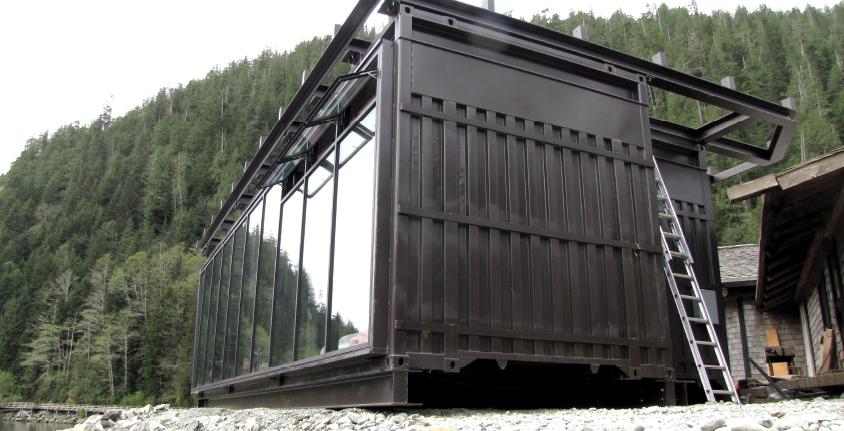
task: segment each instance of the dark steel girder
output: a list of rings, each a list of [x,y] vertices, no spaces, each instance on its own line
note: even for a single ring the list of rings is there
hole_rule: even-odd
[[[539,27],[529,23],[480,8],[450,0],[394,0],[381,10],[395,14],[404,5],[431,12],[431,19],[444,15],[453,16],[456,20],[449,21],[450,27],[472,33],[493,36],[494,32],[486,30],[491,24],[522,40],[525,47],[536,52],[556,56],[588,68],[606,71],[608,66],[634,74],[645,76],[649,85],[731,111],[728,116],[693,131],[690,137],[691,142],[704,144],[713,152],[747,162],[714,175],[717,181],[745,171],[755,166],[766,166],[778,162],[784,157],[796,126],[796,112],[789,108],[649,61],[549,29]],[[765,122],[775,126],[775,130],[764,148],[722,137],[750,122]],[[414,12],[414,19],[423,19],[424,13]]]

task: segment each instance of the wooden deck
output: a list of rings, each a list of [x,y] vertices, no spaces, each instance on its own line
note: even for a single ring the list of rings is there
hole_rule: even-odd
[[[826,388],[840,386],[844,386],[844,372],[837,372],[813,377],[805,377],[792,380],[780,381],[776,384],[782,389],[803,389]]]
[[[83,405],[69,404],[30,403],[25,402],[17,402],[13,403],[0,403],[0,412],[14,412],[18,411],[35,412],[72,413],[101,414],[111,410],[121,410],[125,408],[120,406]]]

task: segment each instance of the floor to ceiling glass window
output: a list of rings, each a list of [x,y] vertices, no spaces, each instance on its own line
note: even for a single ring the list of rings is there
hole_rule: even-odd
[[[253,323],[253,318],[258,271],[258,262],[261,238],[261,231],[263,211],[263,202],[259,202],[249,214],[244,267],[243,285],[241,295],[240,319],[237,352],[237,375],[248,374],[251,370]]]
[[[219,291],[219,297],[214,343],[212,381],[218,381],[222,377],[223,359],[223,351],[226,327],[226,320],[228,309],[228,305],[231,269],[231,264],[233,241],[227,241],[223,249],[222,256],[221,284]]]
[[[334,258],[333,263],[332,307],[328,349],[332,350],[348,348],[368,342],[369,336],[372,235],[374,207],[374,151],[375,109],[372,109],[364,118],[339,144],[339,159]]]
[[[213,369],[213,358],[215,335],[219,297],[220,283],[222,263],[222,253],[218,253],[213,261],[212,274],[212,282],[210,290],[210,306],[208,311],[209,321],[206,343],[206,349],[204,374],[205,374],[204,380],[207,383],[211,382]]]
[[[375,109],[371,107],[358,122],[348,127],[334,144],[314,144],[313,150],[324,153],[314,164],[304,158],[294,160],[289,172],[298,175],[303,165],[308,164],[307,175],[295,181],[285,197],[281,184],[272,185],[238,221],[237,228],[219,247],[201,274],[196,340],[195,385],[203,385],[322,355],[328,352],[365,345],[369,340],[375,164]]]
[[[195,386],[201,381],[200,377],[201,373],[202,343],[202,326],[204,322],[204,312],[205,286],[205,282],[207,275],[207,270],[203,269],[200,275],[200,280],[198,286],[198,299],[197,301],[195,339],[194,343],[193,372],[193,385]]]
[[[253,349],[254,363],[257,370],[261,370],[269,367],[270,357],[271,320],[274,289],[274,281],[278,242],[278,225],[280,217],[281,195],[281,186],[277,186],[271,188],[264,197],[264,220],[260,248],[260,258],[255,310],[255,328]]]
[[[199,342],[200,346],[200,355],[198,360],[197,381],[201,383],[205,383],[205,367],[207,355],[207,348],[206,344],[209,324],[210,294],[213,272],[213,261],[206,266],[205,272],[205,276],[202,288],[203,292],[201,311],[201,322]]]
[[[240,300],[243,276],[243,271],[246,237],[247,226],[241,225],[229,241],[233,243],[231,273],[227,315],[226,324],[226,330],[223,359],[223,379],[229,378],[235,376],[236,353],[240,307]]]
[[[283,203],[281,215],[282,225],[280,235],[276,276],[273,316],[272,320],[271,365],[280,365],[292,361],[294,348],[293,341],[293,336],[295,328],[295,306],[298,282],[303,203],[303,196],[302,189],[297,188]]]
[[[321,160],[310,173],[306,182],[304,246],[302,252],[302,271],[300,281],[298,305],[297,340],[296,359],[313,357],[325,352],[325,337],[327,298],[329,278],[329,266],[334,188],[333,180],[334,172],[334,151],[330,151],[328,155]]]

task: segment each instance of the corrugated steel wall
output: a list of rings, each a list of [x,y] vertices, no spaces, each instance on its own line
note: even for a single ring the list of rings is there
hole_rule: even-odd
[[[649,142],[645,141],[637,103],[563,81],[554,81],[555,92],[538,91],[551,82],[526,70],[483,63],[478,59],[413,46],[414,53],[423,52],[426,61],[414,63],[412,91],[403,94],[397,145],[398,211],[395,281],[396,355],[432,354],[457,359],[446,363],[446,369],[467,358],[516,359],[578,363],[605,363],[636,367],[641,364],[666,365],[668,353],[667,304],[658,261],[661,257],[655,218],[655,194]],[[459,91],[472,80],[489,79],[498,72],[526,78],[517,85],[538,106],[560,106],[551,116],[559,118],[559,123],[532,121],[519,111],[492,111],[488,106],[504,106],[512,95],[472,95],[473,101],[488,99],[484,107],[468,105]],[[556,93],[575,90],[609,102],[599,107],[606,112],[577,110],[578,99],[553,100]],[[448,76],[446,89],[440,91],[423,78],[427,72],[460,61],[463,74]],[[605,122],[626,137],[594,133],[603,115],[612,119]],[[471,73],[472,62],[485,71],[483,77]],[[588,119],[587,130],[579,129],[577,119]],[[410,46],[403,40],[405,60]]]

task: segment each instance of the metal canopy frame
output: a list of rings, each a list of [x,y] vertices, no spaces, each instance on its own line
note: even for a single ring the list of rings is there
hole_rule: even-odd
[[[768,166],[783,159],[796,127],[796,112],[788,107],[778,104],[624,53],[574,37],[480,8],[449,0],[395,0],[386,4],[380,11],[395,14],[401,5],[409,5],[415,8],[434,12],[430,18],[438,24],[439,15],[446,14],[458,19],[446,22],[448,26],[494,37],[492,32],[484,31],[484,27],[496,26],[525,41],[525,46],[538,52],[548,52],[548,48],[554,48],[553,56],[559,57],[562,50],[564,59],[604,72],[616,72],[620,69],[629,73],[646,76],[648,85],[727,110],[728,114],[696,129],[653,118],[661,124],[662,131],[672,129],[674,134],[684,135],[689,142],[705,146],[712,152],[743,161],[739,165],[714,175],[716,182],[725,179],[757,166]],[[724,137],[728,134],[756,122],[764,122],[774,126],[774,131],[764,147],[754,145]],[[424,16],[416,11],[414,19]]]
[[[394,17],[403,6],[415,8],[413,20],[430,20],[433,25],[446,26],[489,37],[493,41],[499,37],[501,28],[510,36],[515,36],[522,46],[536,55],[565,60],[585,68],[626,77],[643,76],[651,86],[727,110],[729,114],[697,128],[691,128],[651,117],[652,134],[703,146],[714,153],[741,160],[741,164],[713,175],[717,182],[757,166],[768,166],[783,159],[796,127],[795,110],[652,62],[574,37],[480,8],[451,0],[385,0],[379,11]],[[378,6],[379,0],[358,0],[352,11],[294,97],[266,137],[225,200],[196,246],[207,253],[217,244],[216,234],[232,222],[227,218],[236,207],[253,194],[257,177],[270,170],[279,146],[286,147],[291,145],[282,138],[299,130],[297,119],[313,98],[319,96],[322,83],[339,61],[358,60],[372,47],[354,37]],[[731,139],[724,136],[758,121],[774,125],[774,131],[764,147]],[[454,17],[446,22],[442,19],[444,15]]]

